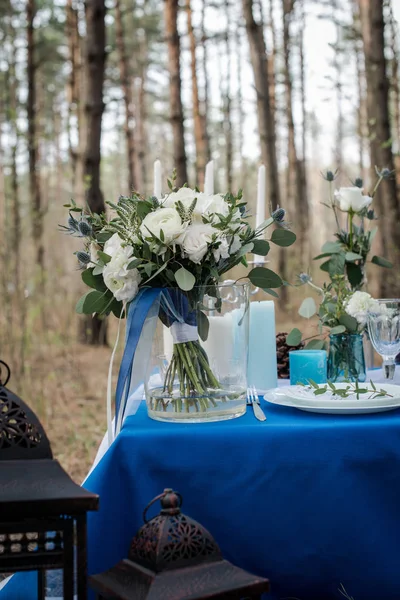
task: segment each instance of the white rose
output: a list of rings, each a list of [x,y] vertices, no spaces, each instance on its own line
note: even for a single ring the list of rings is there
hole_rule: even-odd
[[[104,245],[104,253],[105,253],[112,257],[122,246],[123,242],[122,240],[116,232],[112,237],[107,240]]]
[[[176,192],[171,192],[162,202],[162,206],[166,208],[175,208],[178,201],[182,202],[182,203],[185,208],[189,208],[194,199],[199,195],[195,190],[187,187],[182,187]]]
[[[343,187],[335,192],[335,197],[338,204],[341,210],[345,212],[352,210],[355,212],[359,212],[363,209],[369,206],[372,202],[372,198],[369,196],[364,196],[361,188],[357,187]]]
[[[106,285],[112,292],[116,300],[130,302],[137,294],[141,278],[139,271],[135,269],[128,270],[124,269],[120,269],[114,270],[115,264],[114,266],[111,261],[104,267],[103,274],[103,278]]]
[[[346,313],[355,318],[360,325],[365,326],[367,318],[367,312],[370,310],[375,308],[378,303],[367,292],[355,291],[346,303],[345,307]]]
[[[192,262],[200,264],[207,251],[213,235],[216,231],[210,224],[194,223],[188,227],[179,242],[182,248]]]
[[[219,194],[209,195],[201,192],[197,194],[197,202],[193,214],[193,220],[196,222],[202,222],[202,215],[210,216],[215,214],[215,217],[211,218],[212,222],[219,222],[219,218],[216,213],[222,214],[223,216],[227,216],[230,210],[229,205],[225,201],[223,195]]]
[[[140,230],[144,238],[151,238],[151,233],[159,239],[161,239],[161,230],[163,231],[165,244],[169,244],[178,238],[185,230],[185,224],[183,224],[178,212],[173,208],[166,208],[162,207],[154,211],[147,214],[140,226]]]

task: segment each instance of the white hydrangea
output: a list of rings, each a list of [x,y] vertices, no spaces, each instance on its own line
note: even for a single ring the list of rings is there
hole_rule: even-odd
[[[345,306],[346,313],[355,318],[360,325],[365,326],[367,319],[367,311],[376,309],[379,305],[375,299],[371,297],[371,295],[365,292],[357,291],[352,294],[352,295],[348,300]]]

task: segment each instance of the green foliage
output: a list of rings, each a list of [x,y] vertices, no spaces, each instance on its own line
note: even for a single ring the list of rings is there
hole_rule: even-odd
[[[283,282],[281,278],[276,273],[269,269],[261,267],[255,267],[249,272],[248,277],[250,281],[255,287],[266,288],[277,288],[281,286]]]

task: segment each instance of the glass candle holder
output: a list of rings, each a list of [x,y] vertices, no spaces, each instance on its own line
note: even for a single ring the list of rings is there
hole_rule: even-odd
[[[327,379],[327,352],[324,350],[298,350],[289,352],[290,378],[291,385],[302,384],[308,384],[311,378],[316,383],[326,383]]]

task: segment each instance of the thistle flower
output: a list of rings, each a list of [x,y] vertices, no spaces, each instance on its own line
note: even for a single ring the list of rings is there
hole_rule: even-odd
[[[301,284],[306,284],[313,281],[310,275],[306,273],[300,273],[298,276],[298,278]]]
[[[90,224],[85,220],[81,220],[77,225],[79,233],[84,237],[89,237],[92,233],[92,228]]]
[[[351,182],[353,185],[354,186],[362,189],[363,187],[363,179],[359,177],[357,177],[353,182],[351,179]]]
[[[336,178],[338,173],[338,169],[336,169],[335,172],[333,172],[329,170],[325,173],[323,173],[321,172],[322,177],[327,181],[329,182],[333,182]]]
[[[70,214],[67,221],[68,225],[68,228],[73,232],[79,231],[78,230],[78,221]]]
[[[91,258],[89,254],[87,252],[83,251],[77,251],[75,254],[81,266],[85,266],[89,264],[91,262]]]
[[[383,179],[388,179],[394,175],[395,171],[387,168],[383,168],[382,170],[379,170],[377,166],[375,166],[375,170],[378,176],[379,177]]]
[[[272,212],[271,216],[274,220],[275,222],[279,223],[283,223],[285,218],[286,213],[285,209],[281,208],[278,207],[275,211]]]

